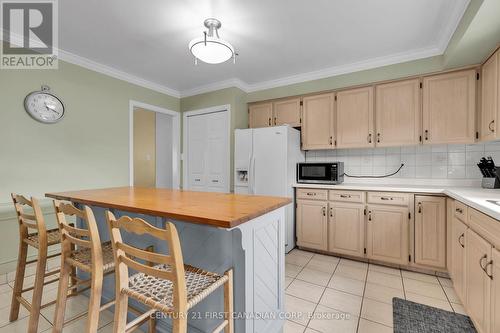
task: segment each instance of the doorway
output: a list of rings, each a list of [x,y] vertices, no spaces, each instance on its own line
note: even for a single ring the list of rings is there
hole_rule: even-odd
[[[183,188],[187,190],[210,192],[223,192],[228,193],[230,190],[230,105],[224,105],[205,109],[189,111],[183,113],[183,173],[184,177]]]
[[[130,135],[129,152],[129,186],[157,188],[169,188],[178,189],[180,184],[179,168],[180,160],[179,140],[180,132],[180,113],[151,105],[135,101],[130,101],[129,116],[130,126],[129,131]]]

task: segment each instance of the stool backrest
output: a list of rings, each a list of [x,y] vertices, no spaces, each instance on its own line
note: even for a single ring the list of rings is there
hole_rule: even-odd
[[[56,217],[61,235],[61,241],[62,251],[69,255],[74,246],[89,248],[91,252],[93,269],[102,269],[103,264],[101,243],[97,226],[93,212],[88,206],[83,206],[83,209],[79,209],[70,203],[63,202],[58,200],[54,200],[54,206],[56,213]],[[73,216],[79,219],[86,224],[86,228],[79,228],[68,223],[65,216]]]
[[[111,212],[107,211],[106,216],[110,230],[110,234],[115,258],[115,269],[117,288],[117,292],[128,286],[129,273],[128,270],[130,268],[138,272],[161,279],[170,280],[173,284],[174,308],[179,311],[186,311],[187,303],[185,273],[181,247],[177,231],[174,224],[168,222],[164,230],[153,226],[142,219],[123,216],[118,219]],[[131,246],[123,242],[120,230],[124,230],[130,233],[141,235],[147,234],[166,242],[169,250],[169,255],[154,253]],[[158,268],[153,265],[169,265],[168,270]],[[137,261],[137,259],[152,263],[153,267]]]
[[[32,197],[29,199],[24,196],[13,193],[11,195],[13,201],[17,216],[19,224],[20,232],[21,239],[25,239],[29,234],[29,229],[34,229],[38,232],[39,242],[42,246],[47,243],[47,238],[44,217],[37,199]],[[30,213],[26,213],[24,209],[27,207],[29,207]]]

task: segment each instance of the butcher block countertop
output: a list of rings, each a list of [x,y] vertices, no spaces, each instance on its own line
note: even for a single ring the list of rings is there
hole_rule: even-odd
[[[111,188],[53,193],[47,193],[46,196],[51,198],[70,201],[83,204],[115,209],[154,216],[158,216],[224,228],[232,228],[264,214],[291,203],[291,199],[282,197],[259,196],[206,192],[197,192],[178,190],[130,187]]]

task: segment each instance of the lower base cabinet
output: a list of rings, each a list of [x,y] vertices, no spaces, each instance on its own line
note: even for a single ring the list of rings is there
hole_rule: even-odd
[[[326,251],[328,246],[327,229],[328,228],[327,221],[327,202],[310,200],[297,200],[296,218],[297,238],[297,245],[308,248]]]
[[[364,256],[364,217],[364,204],[344,203],[329,203],[328,239],[329,240],[328,251],[343,254],[360,257]]]
[[[468,229],[466,239],[467,239],[466,248],[466,304],[468,312],[475,325],[478,332],[483,333],[490,333],[491,287],[491,278],[489,273],[491,264],[492,248],[491,244],[478,235],[478,234],[470,229]]]
[[[466,271],[465,267],[466,253],[465,251],[467,226],[461,221],[455,217],[452,222],[451,233],[451,265],[449,273],[452,280],[454,288],[458,297],[465,306],[466,303]]]
[[[367,254],[368,258],[396,264],[406,265],[409,261],[409,248],[408,244],[409,234],[408,230],[409,220],[409,211],[408,207],[404,207],[385,205],[368,205],[367,230]]]

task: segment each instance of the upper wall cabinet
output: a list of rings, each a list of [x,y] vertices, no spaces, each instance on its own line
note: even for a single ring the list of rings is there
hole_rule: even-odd
[[[498,51],[489,58],[487,62],[483,65],[481,79],[482,77],[481,102],[480,129],[481,141],[495,140],[500,138],[499,131],[500,127],[498,119],[500,111],[499,101],[500,95],[500,51]]]
[[[271,102],[267,103],[250,105],[248,110],[249,114],[249,127],[254,128],[272,126],[273,117],[272,112],[272,108],[273,106]]]
[[[375,145],[374,136],[374,91],[373,87],[363,87],[365,88],[354,89],[341,91],[337,93],[336,113],[336,130],[337,148],[353,148],[372,147]]]
[[[423,128],[424,144],[468,143],[473,143],[475,139],[475,119],[476,97],[476,70],[466,70],[457,72],[426,77],[423,80]]]
[[[415,145],[419,143],[421,138],[421,112],[420,79],[407,80],[385,84],[376,86],[376,106],[375,110],[376,126],[376,145],[380,147],[384,147],[408,145]]]
[[[297,127],[301,126],[301,107],[300,98],[294,98],[290,99],[277,101],[273,103],[274,116],[273,123],[275,125],[283,125],[287,124],[293,127]]]
[[[334,94],[332,93],[303,97],[303,110],[302,139],[302,149],[306,150],[334,148],[335,139],[334,138]]]

